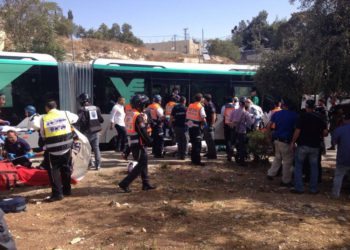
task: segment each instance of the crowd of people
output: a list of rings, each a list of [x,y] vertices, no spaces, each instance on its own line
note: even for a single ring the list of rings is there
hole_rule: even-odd
[[[260,106],[260,101],[254,88],[250,97],[227,96],[219,114],[223,117],[222,124],[218,122],[217,109],[211,94],[198,93],[193,97],[193,101],[187,105],[186,97],[180,94],[179,89],[175,88],[165,103],[160,95],[154,95],[152,100],[142,94],[135,94],[127,105],[123,96],[119,97],[110,114],[110,129],[116,129],[115,151],[121,152],[122,157],[127,160],[130,153],[135,164],[126,177],[118,183],[123,192],[130,192],[129,186],[136,177],[141,176],[143,190],[155,190],[156,186],[150,184],[148,174],[148,162],[147,147],[152,147],[153,158],[164,158],[166,145],[177,145],[176,156],[180,161],[190,157],[192,165],[204,166],[202,159],[203,140],[206,145],[205,157],[209,160],[217,160],[217,149],[215,142],[215,130],[223,130],[227,162],[235,161],[239,165],[245,167],[249,158],[247,144],[249,132],[264,129],[270,133],[275,156],[271,166],[267,172],[267,179],[272,180],[282,173],[281,186],[290,187],[292,192],[298,194],[304,193],[304,182],[309,182],[309,193],[317,194],[322,180],[321,159],[326,150],[324,140],[330,131],[332,137],[330,150],[334,150],[337,144],[337,164],[332,193],[334,197],[339,197],[343,179],[350,168],[350,158],[348,153],[350,133],[350,113],[340,113],[336,108],[336,103],[333,99],[331,109],[327,111],[325,101],[320,99],[317,106],[314,100],[307,100],[304,112],[297,113],[287,100],[278,100],[268,114],[264,114]],[[28,127],[39,132],[39,145],[41,153],[34,153],[27,142],[18,136],[16,130],[8,130],[3,142],[3,156],[15,164],[31,167],[30,159],[41,154],[45,158],[40,166],[48,171],[52,192],[47,201],[58,201],[71,194],[71,151],[75,135],[74,128],[78,129],[89,140],[95,160],[90,162],[90,168],[97,170],[101,169],[101,156],[99,146],[99,136],[104,120],[99,108],[91,104],[89,96],[84,93],[78,97],[80,105],[77,115],[67,111],[58,111],[56,102],[50,99],[45,106],[47,114],[38,116],[35,107],[29,105],[24,109],[29,121]],[[0,126],[10,125],[6,120],[0,120]],[[0,94],[0,105],[5,103],[4,96]]]

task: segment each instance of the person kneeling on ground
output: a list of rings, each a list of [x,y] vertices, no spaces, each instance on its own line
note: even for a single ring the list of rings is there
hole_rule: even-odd
[[[32,152],[32,150],[28,143],[23,139],[19,137],[18,136],[16,132],[12,130],[11,130],[7,132],[7,137],[5,140],[4,148],[7,154],[7,158],[15,165],[19,165],[27,167],[31,167],[32,163],[28,160],[36,155]]]
[[[153,141],[151,137],[148,135],[146,122],[144,113],[142,113],[149,101],[148,97],[144,95],[137,94],[131,98],[132,111],[127,114],[125,119],[127,134],[131,152],[132,152],[134,159],[137,159],[137,164],[132,170],[118,185],[123,191],[127,193],[131,192],[129,186],[140,174],[142,181],[142,190],[146,191],[148,190],[155,189],[155,186],[151,186],[149,183],[148,172],[147,145],[151,145]]]

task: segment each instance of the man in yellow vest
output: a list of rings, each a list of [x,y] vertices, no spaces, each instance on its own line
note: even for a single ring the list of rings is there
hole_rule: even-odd
[[[154,142],[152,149],[152,153],[153,153],[155,158],[163,158],[164,144],[164,136],[163,125],[165,117],[164,116],[164,111],[160,104],[161,104],[161,100],[162,100],[160,95],[155,95],[153,99],[153,103],[148,106],[148,109],[150,113],[152,121],[152,138]]]
[[[147,147],[145,146],[152,144],[152,138],[148,135],[147,128],[147,123],[145,115],[143,112],[145,107],[149,101],[149,99],[146,95],[137,94],[131,98],[132,111],[126,114],[125,122],[130,149],[133,155],[133,157],[138,163],[131,171],[118,185],[123,191],[127,193],[131,192],[129,186],[135,178],[136,179],[140,174],[142,181],[142,190],[146,191],[148,190],[155,189],[155,186],[151,186],[149,183],[148,174],[148,170]]]
[[[63,199],[64,195],[67,196],[71,195],[71,170],[70,166],[71,156],[71,150],[73,142],[73,132],[71,124],[77,122],[78,116],[67,111],[61,111],[57,109],[57,105],[55,101],[48,101],[45,106],[47,114],[42,116],[40,127],[40,132],[43,137],[43,139],[48,156],[49,165],[48,169],[49,177],[52,189],[52,195],[45,201],[50,202],[61,200]]]
[[[189,133],[190,141],[192,145],[191,154],[191,160],[193,165],[197,165],[204,166],[205,164],[201,162],[201,154],[200,156],[201,149],[202,133],[202,129],[203,123],[206,127],[206,116],[203,104],[202,105],[203,99],[203,95],[199,93],[194,96],[195,102],[190,104],[186,111],[186,115],[187,125],[189,129]]]

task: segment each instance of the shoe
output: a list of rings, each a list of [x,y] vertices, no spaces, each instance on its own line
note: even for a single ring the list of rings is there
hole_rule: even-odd
[[[102,168],[99,166],[97,168],[96,166],[94,170],[98,171]]]
[[[275,180],[274,179],[274,177],[272,176],[267,175],[266,178],[271,181]]]
[[[335,146],[330,146],[332,147],[327,148],[327,150],[335,150]]]
[[[295,189],[291,189],[290,192],[296,194],[303,194],[304,192],[305,191],[300,191]]]
[[[164,158],[164,156],[162,155],[158,155],[156,156],[155,154],[154,158]]]
[[[142,188],[143,192],[144,191],[152,190],[158,188],[155,186],[153,186],[149,184],[145,185],[143,185]]]
[[[181,156],[177,158],[180,160],[185,160],[185,156]]]
[[[58,195],[60,196],[54,196],[46,197],[44,200],[44,202],[48,202],[49,203],[57,201],[63,200],[64,196],[63,198],[63,195]]]
[[[207,153],[203,155],[203,157],[207,157],[208,155],[208,153]]]
[[[218,158],[216,157],[218,156],[215,156],[211,157],[207,157],[207,159],[213,159],[213,160]]]
[[[289,187],[287,188],[293,187],[293,184],[292,183],[288,183],[280,182],[280,186],[283,187]]]
[[[132,191],[128,188],[130,187],[126,187],[119,185],[121,184],[118,184],[119,188],[123,190],[125,194],[126,193],[130,193]]]
[[[66,196],[71,196],[72,194],[71,190],[67,191],[63,191],[63,195]]]
[[[232,157],[227,157],[227,161],[230,162],[232,162]]]

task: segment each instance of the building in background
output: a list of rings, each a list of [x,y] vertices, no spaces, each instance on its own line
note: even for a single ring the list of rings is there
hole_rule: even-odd
[[[166,42],[154,43],[146,43],[145,45],[147,49],[157,51],[175,52],[192,55],[197,55],[200,53],[200,49],[201,45],[191,39],[187,39],[189,40],[181,40],[177,41],[175,40]]]

